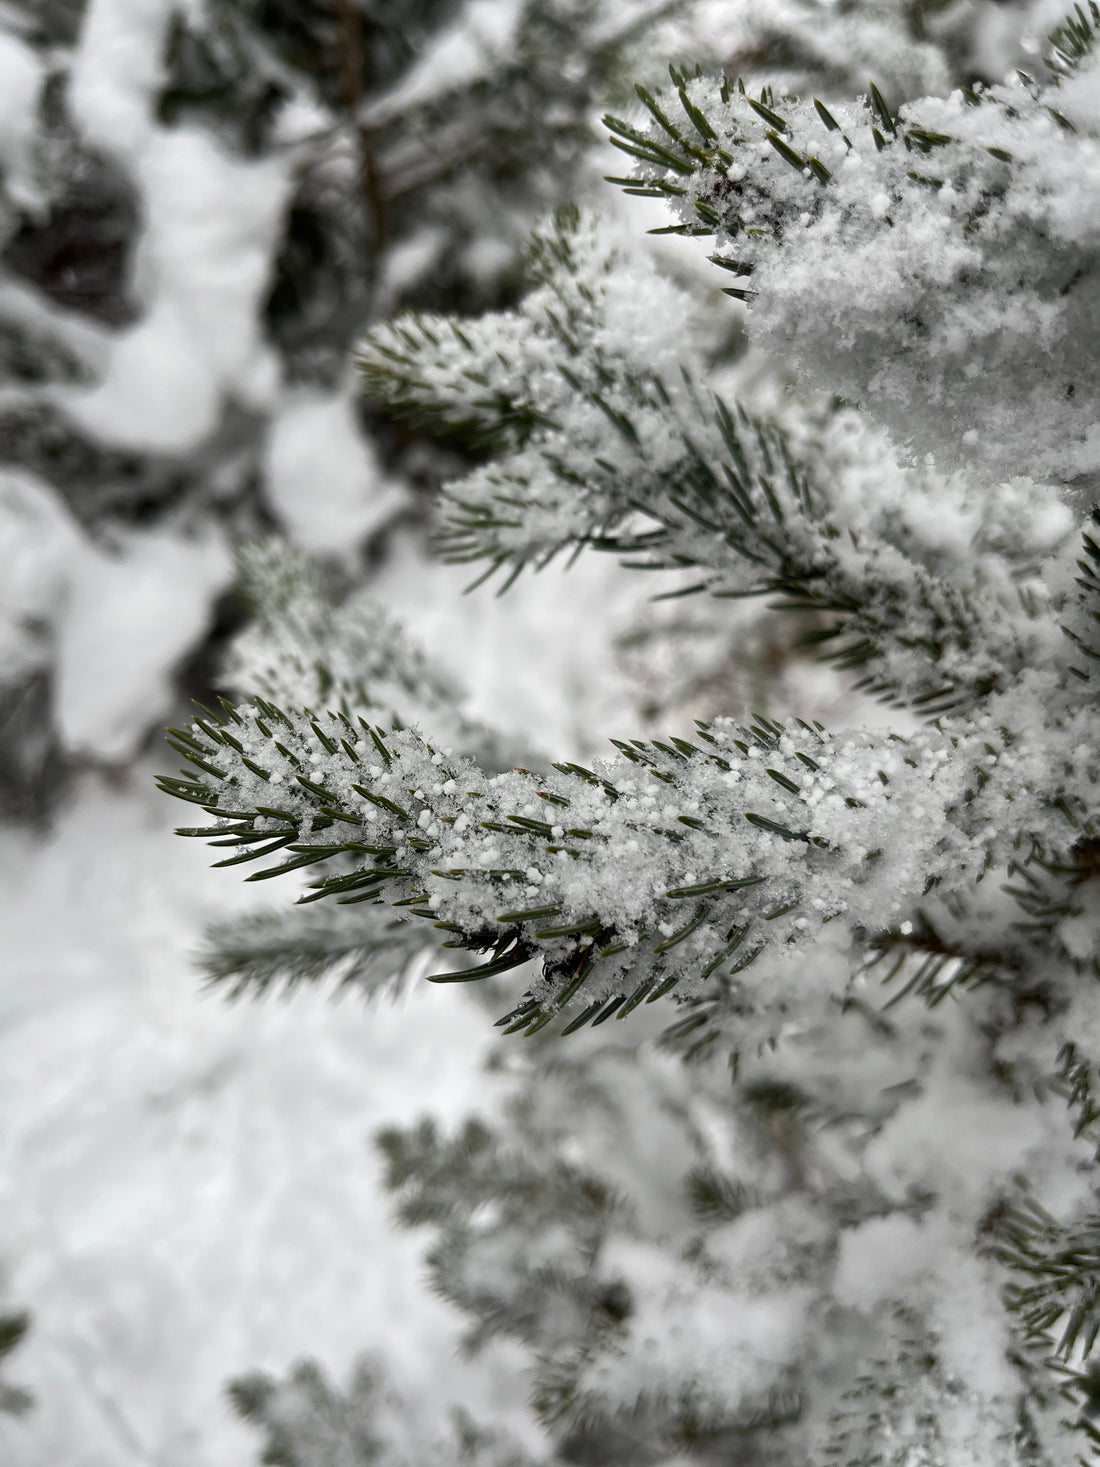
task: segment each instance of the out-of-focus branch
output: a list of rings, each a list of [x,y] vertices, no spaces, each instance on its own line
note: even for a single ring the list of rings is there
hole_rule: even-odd
[[[335,0],[338,26],[337,59],[344,105],[356,138],[359,156],[360,187],[375,246],[382,247],[388,235],[387,203],[382,187],[375,151],[375,132],[359,120],[363,94],[362,76],[363,56],[361,22],[353,0]]]

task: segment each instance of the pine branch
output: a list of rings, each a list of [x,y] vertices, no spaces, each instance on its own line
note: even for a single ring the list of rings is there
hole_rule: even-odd
[[[1069,671],[1083,683],[1089,681],[1097,672],[1096,664],[1100,661],[1100,593],[1100,507],[1094,506],[1082,534],[1082,557],[1076,562],[1079,573],[1076,583],[1079,591],[1075,601],[1061,627],[1084,661],[1070,667]]]
[[[1034,581],[1035,527],[1050,515],[1046,496],[1018,482],[993,495],[973,492],[972,552],[953,569],[938,535],[925,547],[913,532],[914,504],[924,501],[930,525],[940,514],[957,514],[961,486],[927,473],[897,474],[897,500],[883,492],[875,508],[849,500],[839,489],[851,469],[825,435],[798,424],[798,438],[697,386],[707,369],[690,355],[681,360],[649,323],[686,319],[689,305],[656,277],[650,264],[626,257],[614,233],[588,216],[561,210],[532,245],[537,287],[518,315],[506,314],[469,323],[408,318],[370,333],[360,348],[366,386],[396,410],[465,430],[504,455],[444,490],[436,538],[444,559],[485,563],[484,580],[499,572],[504,590],[527,567],[541,567],[562,550],[588,547],[619,555],[629,568],[696,573],[690,583],[666,594],[776,595],[781,607],[824,612],[830,624],[814,637],[821,652],[859,674],[859,687],[914,705],[929,716],[970,705],[1058,651],[1055,627]]]
[[[454,1409],[445,1439],[437,1438],[421,1424],[425,1404],[404,1400],[396,1394],[380,1361],[364,1357],[357,1362],[345,1389],[333,1385],[314,1361],[299,1362],[281,1379],[258,1371],[232,1381],[227,1392],[235,1413],[265,1436],[260,1461],[268,1467],[410,1467],[414,1464],[436,1462],[460,1467],[536,1467],[533,1459],[505,1433],[482,1429],[463,1409]]]
[[[1066,1360],[1073,1356],[1088,1360],[1100,1335],[1100,1213],[1069,1224],[1061,1224],[1028,1195],[1016,1206],[1007,1210],[999,1225],[995,1256],[1015,1273],[1017,1280],[1009,1285],[1006,1296],[1010,1308],[1019,1315],[1028,1336],[1052,1340],[1055,1354]]]
[[[1047,39],[1047,50],[1044,60],[1048,69],[1056,79],[1071,75],[1078,69],[1083,61],[1093,53],[1100,28],[1100,9],[1095,0],[1086,0],[1086,4],[1077,4],[1064,20],[1049,33]]]
[[[400,990],[438,948],[440,940],[422,928],[393,916],[389,910],[367,906],[353,916],[329,908],[275,909],[211,926],[197,961],[210,984],[222,990],[228,998],[258,998],[277,988],[288,993],[300,986],[334,979],[340,990],[355,988],[366,997]]]
[[[638,93],[644,112],[636,121],[607,117],[613,142],[635,162],[632,175],[611,180],[633,192],[666,197],[679,221],[664,232],[717,237],[716,262],[743,278],[730,292],[745,300],[756,343],[796,361],[804,380],[858,402],[910,446],[951,468],[984,464],[1002,474],[1068,479],[1090,471],[1089,429],[1100,394],[1100,376],[1083,322],[1092,310],[1094,241],[1091,225],[1079,228],[1071,180],[1090,166],[1097,125],[1056,75],[1043,87],[1022,73],[1014,84],[910,103],[896,113],[873,83],[862,107],[747,94],[741,84],[688,77],[674,70],[672,91]],[[1074,87],[1097,60],[1084,12],[1062,31],[1065,55],[1075,55]],[[1067,372],[1039,381],[1030,356],[1036,334]],[[1012,320],[1004,316],[1004,300],[1013,299]]]
[[[851,926],[874,924],[938,880],[945,891],[962,889],[1016,840],[1007,830],[1030,754],[993,730],[929,731],[909,739],[863,733],[832,739],[824,730],[800,723],[700,724],[696,741],[617,742],[619,757],[591,769],[564,763],[543,777],[519,769],[492,777],[412,730],[386,732],[357,715],[290,713],[261,699],[169,734],[188,763],[182,778],[163,777],[161,788],[215,816],[215,824],[181,830],[234,851],[220,866],[277,858],[247,879],[261,880],[339,859],[341,867],[311,881],[301,901],[390,902],[405,916],[453,934],[446,945],[490,954],[484,965],[439,981],[469,981],[502,973],[538,956],[543,967],[528,996],[504,1023],[532,1034],[569,1003],[582,1011],[566,1027],[605,1020],[669,993],[699,993],[713,976],[741,974],[764,952],[795,953],[837,916]],[[1063,795],[1029,831],[1030,841],[1059,838],[1079,796]],[[919,810],[928,818],[910,821],[903,843],[890,836],[897,812]],[[1094,772],[1087,760],[1074,776],[1088,792]]]
[[[388,724],[428,723],[445,732],[464,750],[493,767],[506,767],[511,761],[497,734],[467,718],[462,710],[463,697],[456,683],[415,645],[397,622],[373,598],[358,592],[341,601],[331,593],[318,567],[287,542],[274,540],[253,542],[238,551],[238,584],[255,617],[229,648],[223,675],[226,686],[239,692],[257,692],[279,704],[295,707],[335,707],[344,712],[369,713]]]
[[[1073,1133],[1075,1140],[1085,1135],[1097,1142],[1096,1160],[1100,1161],[1100,1067],[1083,1055],[1076,1043],[1068,1041],[1059,1052],[1054,1086],[1065,1098],[1071,1111],[1075,1112]]]

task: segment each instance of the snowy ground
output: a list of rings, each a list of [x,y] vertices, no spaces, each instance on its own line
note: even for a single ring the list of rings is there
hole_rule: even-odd
[[[227,1376],[255,1365],[281,1366],[308,1352],[341,1370],[362,1347],[383,1347],[399,1381],[441,1392],[450,1370],[454,1320],[419,1285],[418,1240],[391,1231],[367,1140],[374,1127],[430,1109],[460,1112],[478,1099],[477,1063],[489,1031],[485,1015],[447,991],[420,984],[404,1001],[373,1008],[303,992],[292,1001],[232,1007],[201,993],[187,958],[205,917],[238,897],[238,887],[205,870],[197,851],[168,836],[173,816],[141,770],[120,789],[89,776],[47,842],[35,846],[9,832],[0,844],[5,978],[0,993],[0,1068],[4,1113],[3,1252],[13,1265],[13,1294],[34,1312],[34,1329],[13,1373],[34,1391],[38,1408],[21,1423],[0,1427],[0,1458],[11,1467],[120,1467],[148,1463],[210,1467],[248,1460],[244,1433],[233,1426],[219,1397]]]

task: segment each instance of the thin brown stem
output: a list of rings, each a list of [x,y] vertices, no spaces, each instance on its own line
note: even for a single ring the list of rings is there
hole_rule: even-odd
[[[370,226],[373,243],[377,249],[384,244],[388,234],[388,221],[385,197],[376,157],[374,136],[371,130],[358,120],[363,97],[363,53],[361,21],[353,0],[335,0],[339,32],[337,59],[343,103],[356,138],[363,203]]]

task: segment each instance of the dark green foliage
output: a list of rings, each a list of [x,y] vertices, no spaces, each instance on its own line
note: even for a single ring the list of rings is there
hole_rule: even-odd
[[[1061,23],[1049,33],[1046,64],[1055,75],[1072,73],[1092,50],[1096,43],[1097,32],[1100,27],[1100,9],[1095,0],[1086,0],[1085,4],[1077,4]]]
[[[30,1315],[24,1311],[12,1312],[0,1312],[0,1367],[6,1366],[7,1357],[13,1353],[24,1338],[30,1326]],[[30,1409],[34,1399],[24,1390],[0,1379],[0,1414],[21,1415]]]
[[[1082,556],[1078,563],[1079,576],[1077,582],[1080,593],[1071,618],[1064,622],[1063,629],[1085,660],[1080,666],[1073,668],[1074,673],[1084,681],[1096,674],[1095,664],[1100,660],[1100,649],[1097,645],[1100,635],[1100,548],[1096,540],[1100,532],[1100,509],[1094,506],[1082,536]]]
[[[438,940],[423,928],[389,915],[384,909],[366,909],[350,920],[340,913],[307,908],[294,910],[274,909],[212,926],[196,962],[210,983],[230,998],[259,997],[274,989],[289,994],[301,985],[335,980],[340,990],[356,989],[365,997],[398,990],[438,947]]]
[[[0,818],[19,821],[34,820],[46,814],[56,784],[60,755],[50,727],[50,689],[48,680],[41,672],[31,672],[0,688]]]
[[[1028,1195],[1001,1220],[996,1255],[1017,1276],[1006,1292],[1009,1306],[1019,1314],[1027,1334],[1051,1339],[1056,1353],[1066,1359],[1078,1353],[1088,1359],[1100,1334],[1100,1213],[1072,1223],[1060,1223]]]
[[[208,981],[228,998],[259,998],[272,990],[288,995],[303,984],[333,980],[341,990],[356,989],[365,998],[398,991],[432,955],[439,963],[439,939],[418,924],[401,921],[382,908],[368,908],[351,917],[337,907],[260,911],[210,927],[196,962]]]
[[[14,216],[0,235],[3,244],[0,265],[18,281],[35,287],[53,304],[116,328],[133,322],[138,311],[131,293],[133,258],[142,221],[140,201],[132,181],[116,162],[86,143],[69,115],[66,74],[58,69],[44,86],[33,156],[37,200],[13,200],[0,183],[0,201]]]
[[[422,1409],[402,1400],[389,1385],[381,1362],[365,1359],[356,1364],[346,1389],[333,1386],[315,1363],[306,1361],[294,1366],[282,1380],[260,1372],[237,1378],[227,1389],[233,1410],[265,1436],[259,1460],[266,1467],[430,1467],[535,1467],[534,1460],[505,1434],[483,1429],[461,1409],[452,1410],[445,1438],[440,1438],[421,1425]]]

